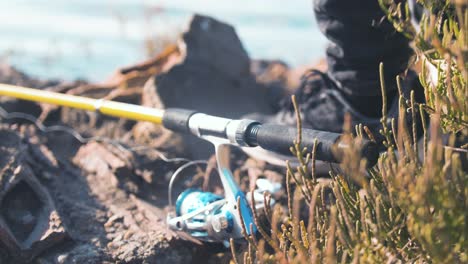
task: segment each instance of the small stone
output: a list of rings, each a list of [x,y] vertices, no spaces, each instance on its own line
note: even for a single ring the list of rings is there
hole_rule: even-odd
[[[124,234],[123,238],[124,240],[128,240],[133,236],[134,232],[135,231],[129,230]]]
[[[107,248],[114,248],[115,247],[113,242],[112,241],[108,243],[107,244]]]
[[[122,240],[123,236],[124,235],[120,234],[114,238],[112,242],[115,243],[120,242]]]
[[[59,255],[57,258],[57,262],[61,264],[66,262],[67,258],[68,258],[68,254],[61,254],[63,255]]]

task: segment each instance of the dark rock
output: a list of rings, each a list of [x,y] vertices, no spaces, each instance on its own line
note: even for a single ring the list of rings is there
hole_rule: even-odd
[[[268,92],[267,86],[258,85],[250,70],[250,60],[233,27],[209,17],[196,15],[191,19],[188,30],[182,36],[182,58],[180,63],[174,66],[167,71],[156,75],[155,82],[156,93],[160,96],[158,101],[165,107],[178,107],[196,110],[209,114],[231,118],[239,118],[244,115],[252,112],[271,113],[273,109],[266,100]],[[189,147],[190,154],[195,158],[207,158],[212,151],[211,147],[205,142],[192,138],[186,138],[186,142]]]
[[[182,55],[184,59],[181,63],[174,66],[169,70],[156,76],[156,90],[164,107],[181,107],[200,111],[211,114],[234,118],[238,118],[245,114],[253,112],[271,112],[271,107],[262,99],[267,92],[264,87],[258,86],[250,71],[250,60],[232,26],[223,23],[208,17],[195,15],[190,22],[189,28],[182,36],[184,51]]]
[[[19,71],[7,64],[0,64],[0,83],[13,84],[26,86],[30,86],[34,85],[35,87],[39,83],[42,85],[45,82],[38,82],[38,80],[34,79]]]
[[[288,99],[287,96],[295,87],[292,86],[297,85],[291,79],[290,73],[291,71],[287,64],[281,61],[277,60],[252,60],[251,65],[251,73],[255,76],[256,82],[260,85],[266,86],[268,91],[266,100],[273,108],[275,112],[279,110],[280,106],[279,102],[283,99]]]
[[[0,154],[1,158],[0,185],[0,244],[4,246],[12,257],[18,261],[26,261],[30,260],[45,250],[50,248],[63,240],[67,235],[50,196],[48,192],[37,179],[33,171],[26,160],[27,154],[27,147],[16,133],[6,130],[0,130]]]
[[[202,63],[201,68],[208,65],[214,68],[218,74],[226,75],[227,79],[238,80],[249,75],[250,65],[250,59],[235,31],[234,27],[209,17],[198,15],[194,15],[190,22],[189,29],[182,36],[186,54],[185,62],[193,62]]]

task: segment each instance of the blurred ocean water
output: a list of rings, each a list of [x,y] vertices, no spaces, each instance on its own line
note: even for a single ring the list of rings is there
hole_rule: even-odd
[[[160,40],[175,38],[186,24],[191,14],[198,13],[209,15],[234,25],[251,58],[280,59],[293,66],[312,62],[324,55],[325,40],[318,30],[313,16],[311,0],[138,0],[0,0],[0,62],[10,63],[32,75],[47,78],[74,79],[81,78],[97,81],[105,80],[117,67],[132,64],[146,57],[145,39]]]

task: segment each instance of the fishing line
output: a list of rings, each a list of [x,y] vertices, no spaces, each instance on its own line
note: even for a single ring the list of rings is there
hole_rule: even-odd
[[[6,119],[10,120],[15,119],[19,119],[28,121],[33,124],[43,133],[46,134],[57,132],[61,132],[70,135],[82,144],[85,144],[91,142],[98,142],[111,144],[119,149],[124,152],[127,151],[133,152],[140,151],[146,152],[147,151],[153,151],[159,158],[165,162],[169,163],[184,162],[191,162],[191,160],[184,158],[179,157],[173,158],[169,158],[161,152],[154,147],[149,146],[139,145],[132,147],[126,147],[124,143],[107,137],[99,136],[86,137],[81,134],[77,131],[70,127],[59,125],[46,126],[40,121],[32,115],[20,112],[7,112],[4,108],[0,106],[0,116],[2,119]]]

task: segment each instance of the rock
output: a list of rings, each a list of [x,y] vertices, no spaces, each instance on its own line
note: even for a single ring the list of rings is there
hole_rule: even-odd
[[[250,60],[232,26],[226,24],[205,16],[195,15],[190,22],[188,30],[182,36],[182,53],[183,59],[180,64],[175,65],[165,73],[157,74],[155,80],[155,89],[164,107],[181,107],[200,111],[211,114],[234,118],[238,118],[245,114],[253,112],[260,112],[267,113],[272,111],[263,98],[267,91],[264,87],[258,86],[250,71]]]
[[[125,166],[131,161],[125,160],[118,156],[103,145],[96,142],[90,142],[79,149],[76,155],[73,160],[74,163],[85,171],[96,175],[106,181],[108,185],[114,187],[118,186],[118,180],[112,171]]]
[[[75,247],[66,254],[62,254],[55,258],[57,260],[50,263],[84,263],[112,263],[108,258],[102,256],[106,256],[102,251],[86,244]]]
[[[67,235],[53,202],[48,192],[37,179],[33,171],[28,164],[27,160],[27,146],[16,133],[2,129],[0,132],[0,167],[0,244],[7,249],[10,256],[20,262],[30,260],[44,251],[56,245],[67,237]]]
[[[164,151],[169,150],[179,156],[183,154],[183,146],[180,144],[181,140],[180,135],[178,135],[169,131],[162,126],[149,122],[138,122],[133,128],[133,133],[137,143],[140,144],[154,147]],[[153,76],[147,80],[143,87],[142,98],[142,105],[148,107],[158,108],[160,109],[164,107],[157,93],[154,85],[155,77]]]
[[[269,91],[266,86],[258,84],[250,71],[250,60],[233,27],[209,17],[196,15],[191,19],[187,31],[182,35],[180,48],[182,58],[180,63],[175,65],[167,71],[155,75],[154,87],[161,103],[165,108],[176,107],[197,110],[209,114],[230,118],[239,118],[246,114],[255,112],[270,113],[274,110],[266,100]],[[211,146],[205,142],[189,137],[184,142],[189,146],[188,150],[193,158],[207,158],[212,152]]]
[[[279,110],[280,106],[279,102],[283,99],[287,99],[287,95],[294,89],[297,84],[291,77],[292,77],[290,73],[291,71],[287,64],[281,61],[275,60],[252,60],[250,67],[251,68],[251,72],[254,76],[258,84],[266,86],[269,92],[267,95],[268,96],[267,100],[274,109],[275,111]]]
[[[183,263],[191,260],[188,243],[182,240],[164,225],[164,211],[150,203],[151,199],[161,199],[156,196],[161,190],[154,189],[136,175],[137,173],[134,166],[138,166],[139,162],[137,157],[125,155],[125,151],[119,150],[113,146],[94,142],[90,142],[79,149],[72,161],[85,172],[90,191],[106,209],[108,218],[102,224],[106,233],[106,244],[109,254],[116,262],[131,263],[136,262],[152,263],[156,261],[163,263]],[[163,166],[155,166],[160,170],[164,168]],[[156,233],[163,237],[158,240]]]
[[[55,81],[42,81],[32,78],[21,72],[17,70],[10,65],[6,64],[0,64],[0,83],[13,84],[25,86],[33,86],[37,88],[40,88],[51,85],[58,83]]]
[[[198,15],[194,15],[190,22],[189,29],[182,36],[186,54],[185,58],[185,62],[194,62],[201,63],[201,68],[208,65],[214,68],[218,74],[224,75],[231,80],[238,80],[249,75],[250,67],[250,59],[235,31],[235,29],[231,26],[209,17]]]

